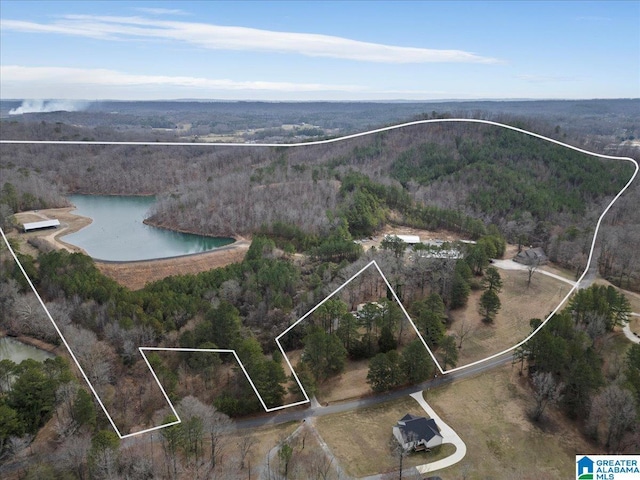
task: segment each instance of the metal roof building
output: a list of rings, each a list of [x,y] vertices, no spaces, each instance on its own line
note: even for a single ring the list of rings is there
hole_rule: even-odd
[[[385,238],[389,240],[394,238],[395,237],[410,245],[420,243],[420,237],[416,235],[385,235]]]
[[[23,232],[27,232],[35,230],[51,228],[57,228],[60,224],[59,220],[55,219],[51,220],[46,220],[37,222],[23,223]]]

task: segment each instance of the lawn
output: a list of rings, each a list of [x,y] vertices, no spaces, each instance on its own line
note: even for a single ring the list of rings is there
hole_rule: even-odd
[[[526,385],[526,379],[519,376],[515,367],[506,366],[485,374],[430,391],[425,399],[460,436],[467,446],[467,455],[460,463],[441,471],[442,478],[465,478],[469,480],[490,478],[503,479],[550,479],[573,478],[575,474],[575,454],[603,453],[585,439],[573,423],[569,421],[559,412],[552,409],[546,410],[539,424],[534,424],[527,418],[527,412],[531,405],[530,390]]]
[[[392,428],[402,416],[408,413],[424,416],[425,412],[413,398],[407,398],[374,407],[316,418],[316,428],[348,475],[359,477],[398,470],[398,459],[392,455],[390,444],[392,440]],[[422,452],[409,455],[403,462],[404,468],[432,462],[447,457],[455,452],[455,446],[446,443],[439,449],[432,452]]]
[[[492,325],[483,323],[478,308],[481,291],[472,292],[465,308],[451,312],[453,321],[449,329],[448,334],[456,334],[463,322],[472,327],[472,332],[465,339],[459,354],[458,367],[482,359],[506,349],[522,341],[531,331],[529,321],[533,318],[543,319],[559,304],[571,287],[567,283],[539,273],[534,273],[531,284],[527,285],[527,271],[499,270],[503,283],[503,288],[499,295],[502,305]]]
[[[532,403],[526,379],[518,375],[518,368],[506,366],[487,373],[427,392],[425,398],[438,413],[459,435],[467,445],[467,455],[460,463],[435,473],[445,478],[460,479],[548,479],[573,478],[575,470],[575,455],[602,453],[584,437],[574,424],[566,419],[561,413],[552,409],[546,409],[540,424],[532,424],[526,414]],[[397,470],[397,460],[392,457],[389,448],[392,427],[403,414],[425,414],[411,397],[375,407],[317,418],[318,430],[346,472],[354,477],[358,477]],[[404,467],[424,464],[448,456],[456,450],[452,445],[446,445],[437,455],[429,454],[412,455],[405,460]]]
[[[265,460],[267,453],[275,446],[290,435],[299,426],[299,422],[289,422],[289,423],[273,426],[267,426],[242,433],[247,433],[255,442],[247,458],[247,464],[256,466],[262,465]],[[235,434],[236,437],[240,435]]]

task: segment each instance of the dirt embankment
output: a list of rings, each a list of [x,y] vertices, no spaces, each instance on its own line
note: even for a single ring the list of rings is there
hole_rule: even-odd
[[[115,280],[120,284],[132,290],[141,289],[148,283],[174,275],[193,274],[241,262],[244,258],[251,242],[242,240],[225,249],[180,257],[147,261],[115,263],[95,261],[97,268],[105,275]]]
[[[62,355],[67,352],[66,348],[62,344],[57,346],[43,341],[38,339],[26,336],[21,335],[16,337],[11,337],[22,343],[30,345],[44,351],[46,351],[55,355]],[[8,336],[6,331],[0,330],[0,338]]]

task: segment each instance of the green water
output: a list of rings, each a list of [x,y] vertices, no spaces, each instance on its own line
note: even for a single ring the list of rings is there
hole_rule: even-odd
[[[234,239],[210,237],[174,232],[149,226],[142,223],[156,200],[152,197],[108,196],[70,195],[69,199],[77,209],[73,213],[93,219],[93,223],[77,232],[62,237],[64,241],[82,248],[93,258],[110,261],[133,261],[172,257],[209,251],[233,243]]]
[[[27,344],[25,344],[9,337],[2,337],[0,340],[0,360],[8,359],[11,360],[17,364],[27,359],[32,359],[38,361],[43,361],[49,358],[54,358],[55,355]]]

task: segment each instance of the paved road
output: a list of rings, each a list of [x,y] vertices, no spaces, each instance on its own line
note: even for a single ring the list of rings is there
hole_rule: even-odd
[[[356,400],[334,403],[327,406],[318,406],[310,408],[293,410],[291,409],[275,415],[268,415],[240,420],[236,422],[236,427],[240,429],[256,428],[267,425],[273,425],[333,414],[369,407],[408,396],[417,391],[431,389],[482,373],[506,364],[512,362],[512,354],[508,353],[494,359],[466,369],[439,377],[421,384],[390,392]]]
[[[583,289],[587,288],[594,282],[598,275],[598,262],[597,260],[600,256],[600,247],[596,247],[593,252],[592,259],[588,270],[586,274],[580,283],[578,288]]]

